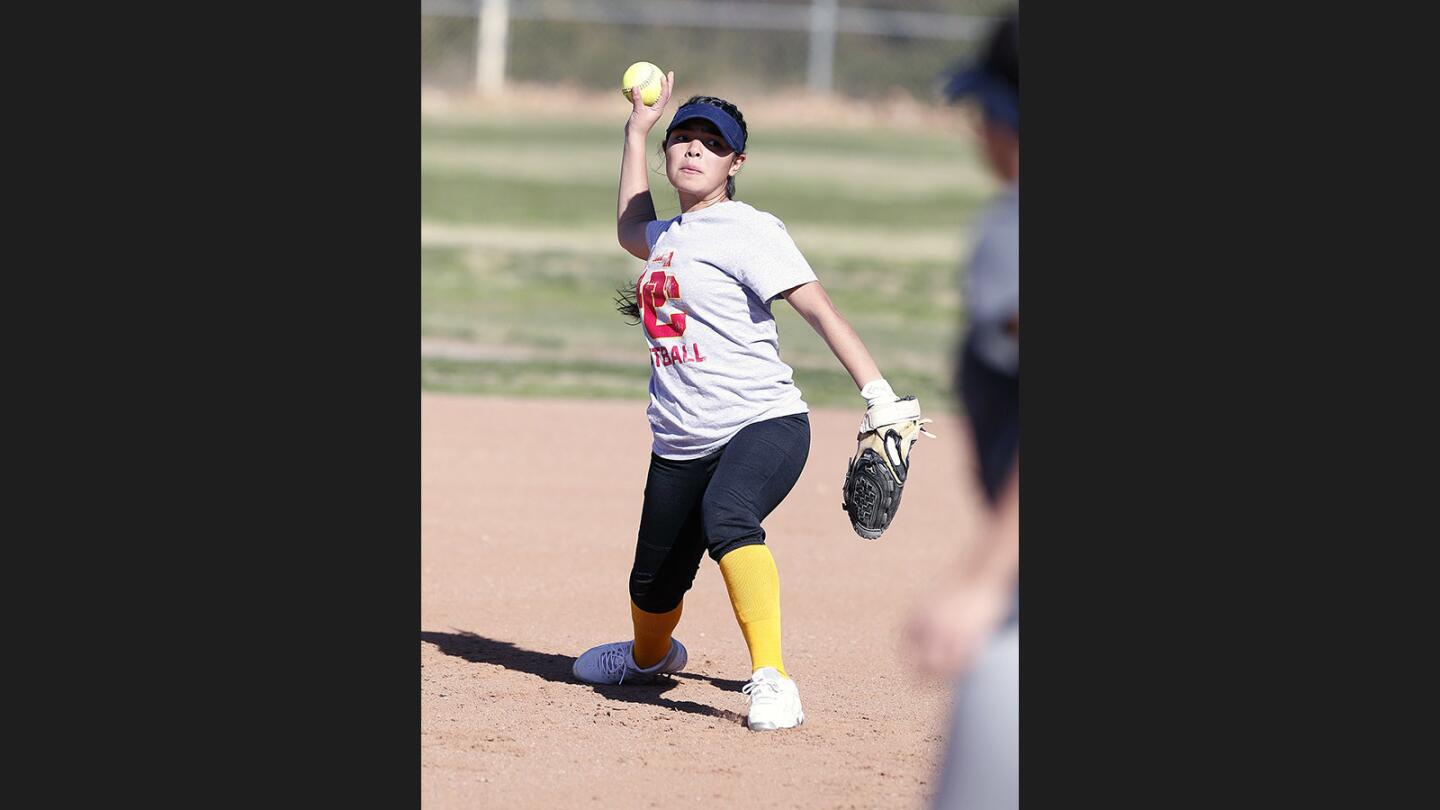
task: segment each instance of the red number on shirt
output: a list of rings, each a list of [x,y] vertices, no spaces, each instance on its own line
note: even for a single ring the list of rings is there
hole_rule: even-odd
[[[650,274],[648,280],[642,275],[639,285],[638,296],[643,308],[643,317],[645,328],[650,336],[657,339],[680,337],[685,332],[686,314],[679,312],[670,314],[667,321],[661,319],[660,311],[670,299],[677,299],[681,298],[678,280],[662,271],[657,270]]]

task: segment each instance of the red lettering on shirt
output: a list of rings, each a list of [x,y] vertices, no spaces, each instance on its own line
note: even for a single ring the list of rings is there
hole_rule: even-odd
[[[683,312],[670,313],[667,321],[661,321],[659,312],[668,302],[680,300],[681,295],[677,278],[657,269],[649,275],[648,281],[643,275],[638,283],[637,296],[643,309],[643,322],[648,334],[653,338],[659,339],[680,337],[685,332],[686,316]],[[671,256],[666,256],[666,267]]]
[[[694,362],[703,362],[707,359],[699,353],[698,344],[682,344],[668,349],[664,347],[652,347],[649,351],[652,356],[652,361],[655,367],[678,365]]]

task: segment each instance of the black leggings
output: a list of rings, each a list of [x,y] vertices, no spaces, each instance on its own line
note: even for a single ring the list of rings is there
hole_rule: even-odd
[[[693,583],[702,555],[707,551],[716,562],[735,548],[764,543],[765,533],[760,523],[790,493],[808,458],[811,431],[806,413],[756,422],[740,430],[725,447],[703,458],[681,461],[665,459],[652,453],[635,555],[629,585],[631,599],[644,611],[661,614],[677,607]]]

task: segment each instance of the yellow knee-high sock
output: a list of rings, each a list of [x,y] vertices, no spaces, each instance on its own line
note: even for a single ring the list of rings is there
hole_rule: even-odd
[[[736,617],[746,641],[752,660],[752,671],[771,666],[787,677],[781,655],[780,589],[778,571],[770,550],[763,543],[741,547],[726,554],[719,563]]]
[[[633,648],[633,656],[637,665],[643,669],[657,664],[668,654],[671,646],[671,635],[680,618],[683,606],[683,599],[681,604],[666,613],[648,613],[631,602],[632,620],[634,626],[635,640]]]

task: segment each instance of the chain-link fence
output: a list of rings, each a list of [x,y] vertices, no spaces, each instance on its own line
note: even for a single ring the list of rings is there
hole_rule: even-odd
[[[950,64],[973,53],[990,18],[1014,4],[1003,0],[748,0],[744,2],[703,2],[697,0],[421,0],[421,85],[462,92],[477,90],[484,82],[480,66],[482,19],[501,20],[499,32],[491,31],[491,75],[498,71],[506,82],[553,84],[587,90],[613,89],[622,68],[634,61],[651,61],[693,82],[703,75],[708,91],[723,94],[775,88],[805,88],[856,97],[874,97],[901,92],[923,100],[934,99],[938,77]]]

